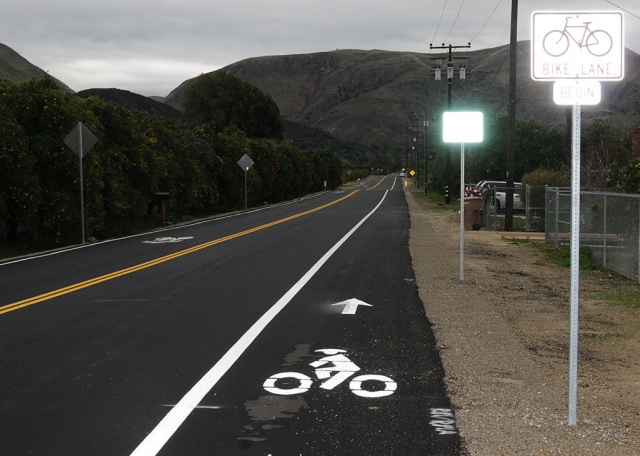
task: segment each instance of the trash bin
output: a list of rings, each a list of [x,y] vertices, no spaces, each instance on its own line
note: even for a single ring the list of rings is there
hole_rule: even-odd
[[[482,197],[464,197],[464,225],[465,231],[474,231],[480,229],[480,212]]]

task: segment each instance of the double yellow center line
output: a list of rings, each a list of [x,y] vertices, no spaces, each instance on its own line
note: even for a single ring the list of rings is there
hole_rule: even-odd
[[[143,263],[78,283],[36,296],[9,304],[0,307],[0,315],[26,307],[61,296],[104,282],[163,263],[207,248],[217,244],[244,236],[273,226],[278,225],[321,210],[341,202],[357,193],[357,190],[337,200],[310,210],[287,217],[253,228],[244,231],[220,238],[186,249]]]

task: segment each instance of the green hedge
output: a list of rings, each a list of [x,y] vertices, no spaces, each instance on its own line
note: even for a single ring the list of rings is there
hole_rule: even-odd
[[[171,199],[167,207],[169,221],[178,221],[244,207],[244,173],[236,163],[246,152],[256,163],[248,172],[249,204],[253,206],[295,198],[322,189],[323,180],[332,182],[341,178],[340,160],[326,149],[301,150],[274,140],[251,139],[239,130],[220,132],[206,125],[189,128],[173,120],[132,111],[94,97],[85,99],[61,93],[52,78],[39,79],[19,84],[0,79],[0,243],[47,241],[52,246],[78,242],[80,237],[79,159],[62,141],[80,120],[100,139],[83,160],[86,236],[101,239],[130,234],[149,224],[148,212],[153,195],[159,191],[170,192]]]

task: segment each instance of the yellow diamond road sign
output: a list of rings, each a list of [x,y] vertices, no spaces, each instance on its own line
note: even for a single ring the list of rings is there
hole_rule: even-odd
[[[410,173],[411,176],[413,176],[417,173],[413,170],[411,170]]]

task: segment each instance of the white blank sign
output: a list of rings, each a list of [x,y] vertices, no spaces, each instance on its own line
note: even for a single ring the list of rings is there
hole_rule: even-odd
[[[443,141],[449,143],[475,143],[483,141],[483,112],[445,112],[443,116]]]

